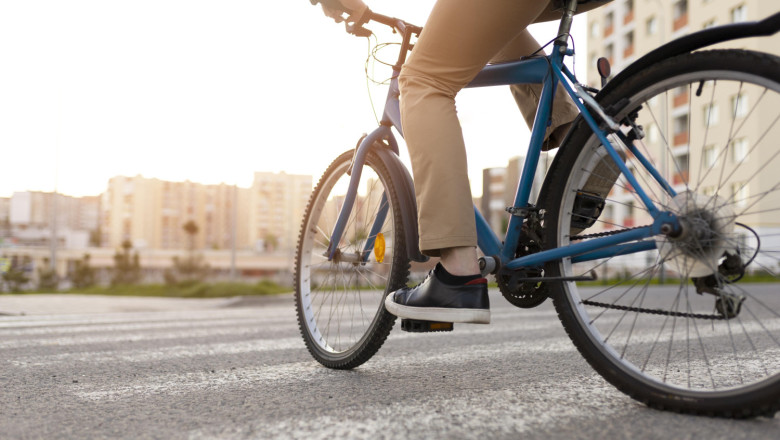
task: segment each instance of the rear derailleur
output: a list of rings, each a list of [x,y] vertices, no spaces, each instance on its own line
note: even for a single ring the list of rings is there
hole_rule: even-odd
[[[740,313],[742,304],[745,300],[745,296],[727,292],[722,288],[727,284],[734,283],[744,276],[745,268],[739,255],[726,252],[724,255],[724,259],[719,266],[717,275],[713,274],[704,277],[692,278],[698,294],[708,293],[716,296],[715,307],[716,312],[725,319],[731,319],[737,317]]]

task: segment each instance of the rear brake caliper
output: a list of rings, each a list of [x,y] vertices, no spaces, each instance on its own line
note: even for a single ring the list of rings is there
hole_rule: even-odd
[[[740,256],[726,252],[725,258],[718,268],[718,275],[709,275],[704,277],[692,278],[698,294],[706,293],[716,295],[715,310],[722,316],[727,319],[731,319],[735,317],[740,313],[742,303],[746,300],[743,295],[728,293],[722,289],[724,283],[729,283],[729,280],[739,279],[744,273],[744,268]]]

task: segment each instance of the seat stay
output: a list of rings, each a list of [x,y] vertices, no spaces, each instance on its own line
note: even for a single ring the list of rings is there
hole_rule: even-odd
[[[560,79],[560,82],[574,103],[578,108],[583,118],[597,137],[615,164],[619,169],[624,177],[634,189],[649,213],[654,219],[661,215],[662,211],[657,208],[644,189],[619,155],[608,139],[606,133],[600,128],[598,123],[582,101],[578,99],[579,95],[566,80],[567,78],[574,82],[573,75],[567,69],[563,70],[552,64],[553,74]]]

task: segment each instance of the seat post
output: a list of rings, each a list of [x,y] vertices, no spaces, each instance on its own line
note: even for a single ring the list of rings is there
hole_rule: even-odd
[[[563,0],[564,6],[557,37],[554,45],[562,52],[566,50],[573,20],[573,18],[577,10],[578,0]]]

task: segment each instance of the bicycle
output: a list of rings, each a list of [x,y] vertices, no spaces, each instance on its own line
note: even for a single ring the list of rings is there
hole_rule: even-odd
[[[722,41],[775,34],[780,28],[780,12],[763,20],[708,29],[685,36],[647,54],[610,80],[608,63],[600,59],[601,90],[580,84],[563,61],[574,53],[568,46],[570,27],[578,0],[566,0],[553,52],[485,67],[467,87],[533,83],[544,84],[527,154],[504,239],[499,239],[475,207],[483,274],[494,274],[504,298],[518,307],[535,307],[549,297],[573,343],[594,369],[618,389],[651,407],[696,414],[739,418],[774,415],[780,407],[780,298],[771,291],[777,287],[780,226],[773,217],[780,208],[780,177],[766,170],[780,153],[769,144],[780,136],[780,58],[768,54],[732,49],[696,51]],[[346,28],[355,35],[368,36],[367,22],[376,22],[396,30],[402,38],[380,126],[339,157],[327,169],[312,193],[302,224],[295,264],[296,307],[301,335],[314,358],[328,368],[349,369],[365,363],[382,346],[396,319],[383,308],[384,296],[407,284],[411,262],[425,262],[417,243],[416,208],[412,178],[398,159],[399,149],[391,128],[403,135],[398,108],[398,73],[422,28],[369,10],[361,21]],[[536,205],[528,200],[557,84],[561,84],[580,112],[547,173]],[[607,163],[621,175],[607,198],[580,191],[598,163]],[[403,320],[402,329],[410,331],[451,330],[453,324]],[[724,96],[732,98],[723,122],[715,120]],[[667,134],[665,112],[682,115]],[[631,215],[617,216],[619,208]]]

